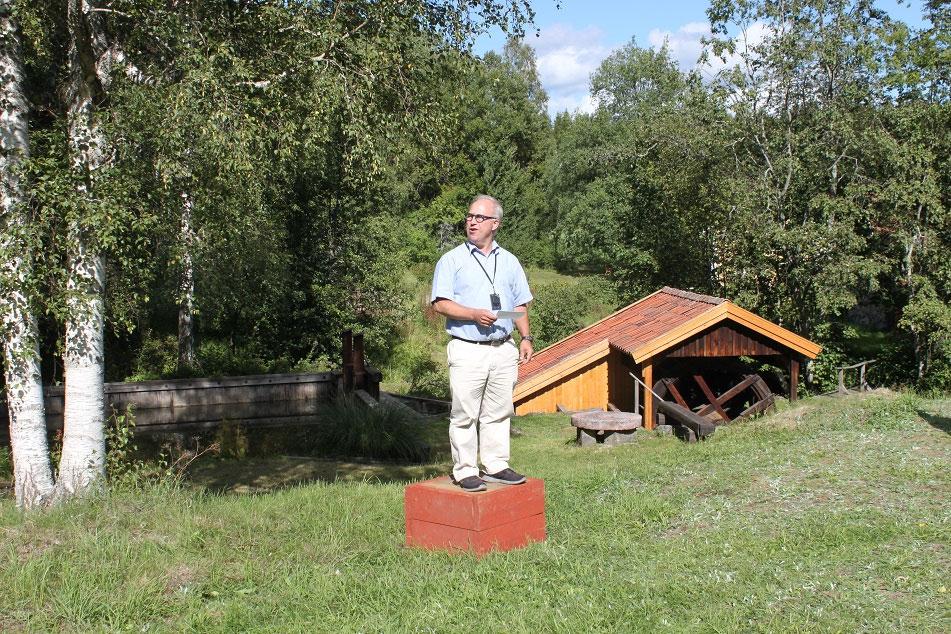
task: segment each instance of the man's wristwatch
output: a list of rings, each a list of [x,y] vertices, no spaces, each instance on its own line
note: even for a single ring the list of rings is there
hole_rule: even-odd
[[[530,335],[525,335],[527,336],[521,336],[521,340],[524,341],[528,341],[532,343],[534,342],[534,337]]]

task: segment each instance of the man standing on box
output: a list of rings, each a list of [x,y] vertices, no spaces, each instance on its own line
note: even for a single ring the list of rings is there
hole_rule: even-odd
[[[503,212],[501,204],[492,196],[478,195],[471,203],[465,218],[466,242],[442,256],[435,267],[431,301],[434,310],[446,317],[446,329],[451,338],[447,347],[452,403],[449,429],[453,462],[453,479],[464,491],[485,491],[487,482],[515,485],[524,483],[526,478],[509,468],[510,418],[514,413],[512,397],[518,373],[518,364],[528,362],[534,355],[526,306],[532,299],[525,274],[517,258],[493,240],[501,224]],[[521,336],[517,347],[512,339],[513,326]],[[516,319],[505,318],[504,312],[521,312]],[[485,472],[480,474],[478,466],[480,457]]]

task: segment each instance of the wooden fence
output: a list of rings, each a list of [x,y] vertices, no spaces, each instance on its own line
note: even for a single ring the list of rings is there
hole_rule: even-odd
[[[105,384],[105,413],[108,419],[132,410],[136,432],[182,431],[212,428],[224,422],[261,426],[298,424],[312,422],[318,407],[340,393],[352,393],[375,402],[380,398],[379,386],[383,376],[379,371],[365,364],[363,335],[345,331],[342,335],[342,365],[339,371],[302,374],[276,374],[235,377],[164,380]],[[44,386],[47,428],[51,431],[63,429],[64,391],[63,386]],[[0,401],[0,437],[8,437],[9,419],[5,405]]]
[[[278,374],[235,377],[148,381],[131,383],[106,383],[106,416],[124,414],[131,406],[138,432],[161,431],[181,431],[213,427],[225,421],[258,425],[277,425],[307,422],[315,413],[319,405],[336,395],[341,378],[341,372],[304,374]],[[64,390],[62,386],[45,386],[44,395],[48,430],[54,431],[63,428]],[[6,409],[0,406],[3,436],[7,433],[8,421]],[[371,370],[374,379],[378,374]]]

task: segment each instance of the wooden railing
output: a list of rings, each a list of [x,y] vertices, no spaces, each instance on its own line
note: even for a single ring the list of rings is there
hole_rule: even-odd
[[[837,394],[847,394],[853,391],[865,392],[870,388],[867,382],[867,366],[876,362],[875,358],[847,366],[842,366],[837,368],[838,374],[838,385]],[[852,370],[858,370],[858,382],[856,386],[850,389],[846,387],[845,378],[845,373]]]

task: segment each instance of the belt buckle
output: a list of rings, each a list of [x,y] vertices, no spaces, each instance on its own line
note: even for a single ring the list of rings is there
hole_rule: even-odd
[[[489,342],[492,347],[497,347],[503,344],[503,340],[498,339],[494,339]]]

